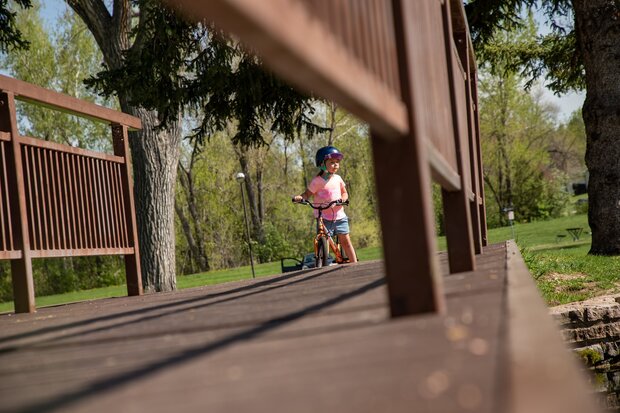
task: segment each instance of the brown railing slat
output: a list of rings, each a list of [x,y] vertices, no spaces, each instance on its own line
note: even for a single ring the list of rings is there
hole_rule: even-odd
[[[109,197],[107,191],[107,181],[105,171],[105,166],[103,161],[99,161],[100,179],[101,192],[102,200],[102,214],[104,218],[105,226],[105,248],[111,248],[113,244],[112,239],[112,230],[111,226],[112,222],[110,218]]]
[[[116,179],[118,167],[117,165],[111,164],[110,167],[111,169],[110,174],[112,193],[113,194],[112,198],[113,206],[115,213],[115,225],[117,236],[117,242],[119,247],[126,247],[123,236],[122,221],[122,209],[120,205],[119,194],[119,188],[118,190]]]
[[[45,172],[48,188],[49,216],[51,232],[52,249],[60,249],[60,238],[58,221],[56,200],[57,198],[55,185],[54,183],[55,179],[53,171],[53,158],[51,150],[44,150],[45,158]]]
[[[376,6],[376,14],[378,21],[378,35],[381,46],[379,52],[379,57],[381,65],[381,70],[382,76],[388,88],[396,94],[401,93],[396,89],[390,68],[394,65],[390,64],[390,59],[395,61],[396,59],[394,55],[390,53],[390,48],[394,47],[389,42],[390,40],[388,36],[389,25],[388,17],[386,11],[386,0],[375,2]]]
[[[35,212],[34,201],[33,196],[32,173],[31,171],[32,167],[30,151],[28,146],[22,146],[22,162],[25,174],[24,181],[26,186],[25,191],[27,208],[29,212],[28,226],[29,230],[31,246],[32,249],[37,249],[37,245],[35,223],[35,218],[34,220]]]
[[[80,181],[80,198],[82,206],[83,216],[83,224],[85,239],[85,249],[93,248],[94,244],[93,240],[94,238],[94,231],[91,222],[91,215],[89,198],[88,183],[86,165],[86,158],[81,155],[78,159],[78,166]]]
[[[96,241],[95,248],[104,248],[104,230],[101,215],[100,195],[98,186],[98,182],[97,161],[89,158],[89,168],[91,175],[91,186],[90,190],[93,196],[93,205],[94,221],[96,224],[96,230],[97,236]]]
[[[2,202],[0,203],[0,207],[2,210],[2,219],[1,223],[2,229],[2,246],[4,251],[10,251],[14,249],[12,237],[12,232],[10,214],[10,206],[7,170],[6,144],[4,142],[0,142],[1,153],[2,157],[1,161],[2,163],[2,184],[3,188],[2,195]]]
[[[110,248],[111,245],[110,240],[110,224],[108,215],[108,211],[106,199],[105,188],[105,178],[103,172],[103,168],[102,161],[95,161],[97,166],[98,180],[98,191],[100,199],[100,213],[102,222],[103,230],[103,239],[102,248]]]
[[[125,248],[129,246],[127,226],[124,216],[125,211],[126,211],[124,199],[124,194],[122,190],[122,181],[121,176],[122,172],[121,170],[121,166],[117,165],[115,168],[115,173],[114,178],[115,184],[117,197],[116,199],[118,207],[120,213],[119,220],[122,237],[122,244]]]
[[[73,155],[68,155],[68,167],[67,171],[69,178],[69,184],[70,188],[69,192],[71,205],[72,217],[71,223],[74,233],[74,248],[83,248],[82,228],[81,217],[80,219],[81,206],[78,202],[77,174],[76,161],[77,156]]]
[[[55,170],[54,178],[56,189],[57,216],[57,220],[59,229],[60,249],[69,249],[67,239],[64,212],[64,200],[65,186],[62,179],[60,164],[60,159],[61,152],[55,151],[54,150],[53,155]]]
[[[30,154],[30,162],[32,174],[31,180],[29,181],[32,188],[32,202],[31,202],[33,210],[32,220],[35,233],[34,236],[35,242],[32,249],[44,249],[44,232],[43,227],[44,223],[41,218],[41,213],[42,209],[41,204],[41,198],[39,182],[41,176],[37,161],[39,157],[39,149],[37,148],[26,146],[26,147]]]
[[[114,189],[112,186],[112,170],[113,166],[109,163],[105,162],[106,191],[107,206],[106,208],[109,214],[110,219],[111,241],[111,246],[116,248],[120,247],[119,237],[118,239],[119,234],[117,228],[117,224],[118,220],[116,207],[114,201]]]
[[[79,181],[78,186],[79,190],[80,218],[80,225],[83,238],[82,239],[82,248],[87,249],[91,247],[92,243],[91,239],[92,235],[92,231],[90,225],[89,206],[87,200],[87,195],[85,190],[86,180],[86,176],[84,168],[84,157],[79,155],[76,159],[76,166],[77,176]]]
[[[37,182],[37,190],[39,195],[38,199],[39,213],[40,219],[42,224],[41,229],[41,236],[42,242],[41,249],[51,249],[49,242],[49,235],[47,217],[47,213],[46,186],[43,181],[44,177],[43,172],[44,168],[43,166],[42,153],[43,149],[39,148],[36,148],[36,164],[37,172],[36,176],[38,177]]]
[[[368,7],[368,0],[358,0],[359,7],[360,19],[358,22],[358,26],[360,26],[360,31],[362,38],[363,51],[364,59],[362,63],[367,70],[374,75],[377,73],[374,70],[372,53],[373,47],[369,23],[370,25],[370,17]]]
[[[93,244],[92,248],[101,248],[102,243],[101,240],[101,230],[98,212],[99,207],[96,190],[96,179],[93,165],[94,161],[91,157],[86,159],[88,182],[88,190],[90,198],[90,210],[94,237],[93,240]]]
[[[72,224],[73,220],[71,215],[73,211],[71,207],[70,196],[71,198],[68,170],[69,167],[68,162],[70,155],[60,151],[60,159],[62,167],[61,172],[62,187],[64,196],[62,200],[63,204],[63,212],[65,219],[65,230],[67,242],[66,249],[75,249],[75,229]]]

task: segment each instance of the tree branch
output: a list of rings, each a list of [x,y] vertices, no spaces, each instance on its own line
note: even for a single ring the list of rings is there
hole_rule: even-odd
[[[113,20],[104,3],[103,0],[66,0],[67,4],[80,16],[93,35],[96,41],[103,53],[104,59],[110,68],[112,66],[112,62],[108,60],[113,56],[110,53],[110,40],[112,36]]]

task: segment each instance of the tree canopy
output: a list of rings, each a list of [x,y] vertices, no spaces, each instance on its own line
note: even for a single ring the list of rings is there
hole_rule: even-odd
[[[11,50],[27,48],[29,44],[28,40],[23,37],[21,31],[17,28],[16,21],[17,12],[12,10],[8,6],[8,0],[0,0],[0,52],[5,53]],[[31,0],[12,0],[16,5],[22,8],[26,9],[31,7]]]
[[[235,121],[237,130],[232,142],[244,145],[264,145],[263,126],[269,122],[273,131],[283,134],[286,138],[294,138],[302,129],[311,134],[323,130],[310,121],[310,117],[314,111],[309,97],[301,94],[264,69],[258,58],[249,53],[240,45],[206,23],[189,23],[181,19],[172,11],[162,7],[159,2],[141,1],[140,6],[141,19],[129,35],[136,39],[132,47],[125,51],[121,65],[113,68],[106,66],[101,72],[87,80],[87,84],[108,95],[126,94],[129,104],[158,112],[162,128],[176,119],[180,113],[188,112],[200,119],[191,136],[201,140],[226,127],[228,122]]]
[[[499,65],[521,73],[528,80],[527,85],[531,86],[534,80],[544,77],[548,88],[559,94],[574,90],[583,90],[585,86],[585,73],[581,51],[577,44],[577,37],[572,16],[573,12],[571,2],[567,0],[549,0],[545,1],[531,0],[474,0],[466,3],[465,8],[475,49],[481,62],[486,62],[493,66]],[[499,33],[505,33],[526,26],[531,14],[538,6],[544,15],[547,23],[551,29],[550,33],[523,38],[519,41],[503,45],[506,47],[488,47]]]
[[[538,2],[531,0],[474,0],[467,3],[466,9],[474,41],[479,50],[481,45],[488,44],[497,29],[523,24],[522,8],[540,6],[552,29],[551,33],[537,36],[536,41],[513,49],[513,66],[533,78],[545,75],[548,87],[559,93],[572,89],[585,88],[587,92],[582,112],[587,136],[585,158],[589,173],[588,186],[588,220],[592,233],[591,254],[604,255],[620,255],[620,216],[617,212],[617,201],[620,197],[620,165],[617,161],[620,156],[620,46],[620,5],[619,1],[597,0],[542,0]],[[479,54],[479,60],[493,62],[498,54]]]

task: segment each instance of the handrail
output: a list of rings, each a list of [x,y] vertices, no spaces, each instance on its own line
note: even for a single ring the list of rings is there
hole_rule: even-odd
[[[141,129],[141,122],[139,118],[67,95],[46,89],[23,81],[5,76],[0,74],[0,90],[10,91],[14,94],[16,99],[46,107],[93,120],[110,124],[117,123],[128,127],[133,130]]]
[[[267,2],[251,0],[214,0],[203,2],[184,2],[182,10],[190,16],[198,16],[208,13],[222,28],[242,36],[245,43],[258,51],[268,47],[271,52],[262,54],[262,58],[269,67],[285,79],[307,91],[331,99],[366,121],[387,139],[399,139],[406,135],[409,129],[406,109],[400,97],[394,90],[393,81],[389,85],[382,81],[373,70],[374,65],[367,66],[344,44],[346,37],[337,38],[321,24],[321,19],[313,14],[320,11],[319,5],[311,4],[290,0],[271,0]],[[348,37],[360,43],[362,33],[355,32]],[[366,50],[374,45],[369,42],[358,46]],[[173,8],[178,2],[167,1]],[[357,4],[357,0],[350,3]]]

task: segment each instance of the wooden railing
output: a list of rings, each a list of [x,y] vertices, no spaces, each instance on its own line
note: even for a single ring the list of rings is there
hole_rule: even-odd
[[[478,125],[475,59],[462,4],[459,0],[244,0],[166,1],[193,20],[207,19],[234,35],[256,52],[273,71],[300,88],[333,101],[370,124],[383,238],[386,273],[392,316],[443,310],[444,300],[436,253],[436,240],[431,193],[431,178],[442,186],[444,215],[451,272],[475,270],[475,254],[480,254],[486,242],[486,226]]]
[[[11,259],[15,312],[35,312],[34,290],[31,259],[38,258],[118,254],[125,256],[128,295],[142,295],[140,267],[127,134],[128,128],[136,129],[141,127],[140,119],[0,75],[0,259]],[[111,124],[114,156],[24,136],[18,134],[15,99]]]

